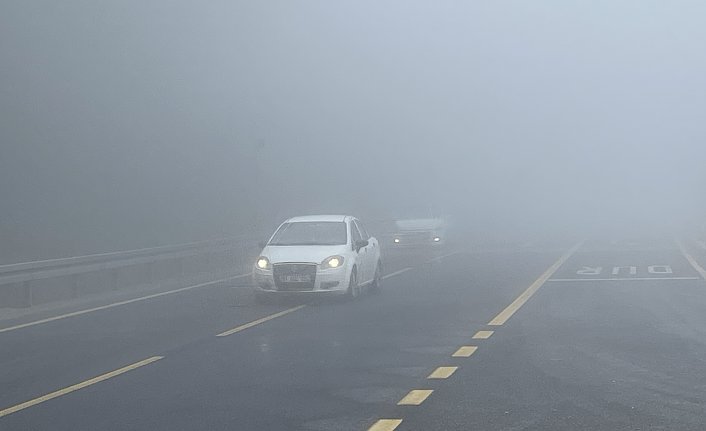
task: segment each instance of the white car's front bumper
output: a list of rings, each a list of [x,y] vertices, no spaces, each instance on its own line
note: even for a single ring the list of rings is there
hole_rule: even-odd
[[[288,287],[284,288],[281,283],[275,283],[274,275],[272,270],[262,270],[256,267],[253,271],[253,282],[256,291],[265,293],[282,294],[345,294],[348,288],[349,280],[349,271],[345,265],[340,268],[323,270],[317,267],[317,269],[313,285],[302,288],[292,287],[293,283],[289,283]]]

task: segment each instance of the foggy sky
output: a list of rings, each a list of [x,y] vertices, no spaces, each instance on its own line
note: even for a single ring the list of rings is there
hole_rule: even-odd
[[[114,2],[6,0],[0,3],[0,232],[4,256],[69,252],[149,245],[238,234],[248,230],[267,229],[286,216],[321,212],[352,213],[371,218],[386,218],[427,211],[448,214],[483,231],[601,230],[627,225],[658,229],[706,219],[706,49],[706,3],[698,1],[423,1]]]

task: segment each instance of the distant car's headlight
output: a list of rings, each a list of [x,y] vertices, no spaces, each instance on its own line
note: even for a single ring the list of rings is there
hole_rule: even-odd
[[[436,236],[438,237],[434,237],[433,240],[434,242],[438,242],[440,241],[440,237]]]
[[[344,258],[341,256],[335,255],[327,258],[323,260],[321,266],[324,268],[338,268],[342,266],[343,264]]]
[[[394,243],[400,243],[400,239],[398,238],[394,238]]]
[[[256,266],[260,269],[270,269],[271,265],[270,266],[270,262],[267,257],[261,256],[257,259],[256,264]]]

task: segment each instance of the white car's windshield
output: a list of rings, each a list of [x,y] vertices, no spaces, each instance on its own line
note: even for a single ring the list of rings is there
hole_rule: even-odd
[[[316,245],[345,245],[347,242],[347,228],[345,222],[292,222],[283,224],[275,234],[269,244],[275,246]]]

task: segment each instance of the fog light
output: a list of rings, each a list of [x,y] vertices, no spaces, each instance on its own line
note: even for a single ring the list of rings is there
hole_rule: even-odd
[[[439,242],[440,240],[440,238],[438,237],[434,237],[433,240],[435,242]]]
[[[394,238],[394,243],[400,243],[400,239],[398,238]]]

